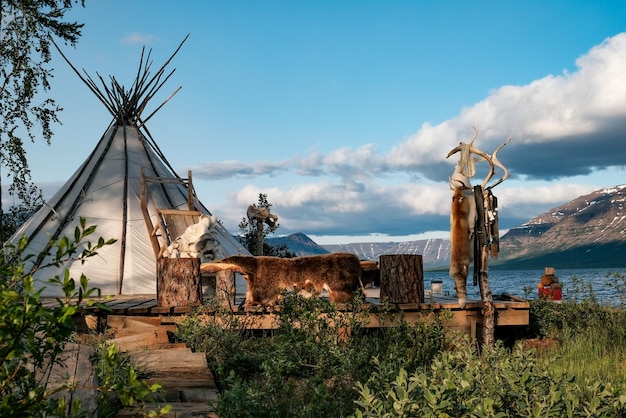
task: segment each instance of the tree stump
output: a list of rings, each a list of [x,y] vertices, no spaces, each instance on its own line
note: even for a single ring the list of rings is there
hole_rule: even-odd
[[[398,254],[394,255],[380,255],[380,297],[381,301],[385,300],[390,303],[403,304],[424,303],[424,285],[422,261],[422,255],[404,254]]]
[[[223,270],[216,273],[216,296],[217,300],[221,301],[222,305],[227,308],[231,308],[234,306],[235,298],[235,273],[231,270]]]
[[[157,306],[162,307],[175,307],[201,304],[202,300],[202,294],[200,268],[200,258],[157,258]]]

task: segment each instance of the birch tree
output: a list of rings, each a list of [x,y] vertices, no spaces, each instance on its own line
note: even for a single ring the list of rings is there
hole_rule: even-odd
[[[49,95],[53,73],[51,66],[51,49],[55,38],[67,45],[75,46],[81,34],[83,24],[65,21],[65,15],[75,4],[84,7],[84,0],[0,0],[0,195],[8,183],[8,194],[16,197],[22,202],[20,207],[35,207],[41,200],[41,190],[31,183],[31,175],[24,146],[26,140],[34,141],[39,138],[50,145],[53,134],[52,125],[60,122],[57,114],[63,110]],[[0,230],[3,242],[9,233],[3,225],[4,211],[0,204]]]

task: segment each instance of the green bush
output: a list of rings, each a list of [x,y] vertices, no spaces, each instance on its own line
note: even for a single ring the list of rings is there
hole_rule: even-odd
[[[95,255],[100,248],[116,241],[99,238],[95,244],[87,241],[96,230],[95,226],[86,227],[85,218],[80,218],[80,224],[75,229],[73,238],[64,237],[49,243],[50,252],[33,256],[24,254],[27,242],[24,236],[14,245],[7,242],[0,252],[0,417],[80,417],[93,415],[95,411],[85,410],[76,399],[70,402],[65,397],[51,396],[66,389],[71,396],[75,388],[61,382],[55,386],[45,380],[55,365],[63,365],[62,357],[66,344],[75,337],[74,317],[90,306],[97,305],[102,309],[107,308],[94,302],[90,298],[100,295],[99,289],[89,287],[87,278],[82,274],[78,282],[69,275],[69,270],[65,270],[62,276],[56,276],[48,280],[48,286],[60,286],[64,296],[56,299],[56,306],[43,305],[42,290],[35,290],[33,275],[25,270],[24,261],[37,256],[43,259],[47,255],[53,255],[52,263],[38,267],[42,270],[50,265],[60,265],[71,259],[82,262]],[[101,394],[115,390],[122,403],[131,404],[156,388],[149,388],[133,379],[132,368],[126,368],[126,378],[113,382],[103,381],[97,389]],[[111,365],[120,359],[110,352],[109,360]],[[106,374],[98,374],[102,378]]]
[[[44,307],[41,300],[42,290],[35,291],[33,276],[24,270],[24,260],[35,256],[25,256],[26,238],[22,237],[16,245],[6,244],[0,254],[0,416],[73,416],[76,412],[77,405],[66,405],[64,399],[53,398],[48,395],[64,388],[46,388],[43,379],[55,364],[61,364],[59,356],[72,335],[74,328],[72,318],[84,308],[80,305],[97,290],[88,287],[88,279],[83,274],[77,284],[66,269],[63,277],[57,276],[49,280],[51,286],[61,286],[65,298],[58,298],[58,306],[51,308]],[[101,239],[94,245],[88,243],[82,252],[78,252],[82,242],[95,231],[95,227],[85,227],[85,220],[81,219],[80,227],[76,227],[73,240],[66,237],[51,243],[51,248],[55,247],[53,264],[59,264],[71,258],[84,260],[96,254],[98,249],[113,242]]]
[[[140,380],[137,372],[131,362],[129,356],[118,352],[117,347],[100,341],[94,350],[93,361],[98,381],[98,405],[97,416],[101,418],[116,417],[119,410],[124,406],[134,406],[138,404],[145,408],[147,402],[159,402],[158,393],[161,388],[159,384],[149,385]],[[158,414],[164,414],[170,411],[171,405],[165,404]]]
[[[199,351],[205,351],[220,383],[220,394],[216,412],[221,417],[343,417],[347,416],[362,417],[531,417],[626,416],[626,374],[622,367],[626,362],[626,309],[601,306],[593,296],[592,289],[583,285],[579,288],[591,296],[580,302],[565,299],[562,304],[544,300],[531,301],[531,325],[526,336],[549,339],[555,343],[550,350],[528,349],[521,339],[508,348],[499,340],[494,348],[483,347],[481,351],[465,335],[446,332],[446,315],[431,313],[425,315],[422,321],[406,322],[398,313],[391,327],[372,329],[366,325],[371,314],[389,319],[390,313],[383,308],[381,312],[365,311],[359,301],[344,312],[324,299],[308,299],[292,294],[285,294],[283,304],[276,313],[275,330],[256,333],[244,330],[238,317],[253,321],[254,315],[241,316],[213,307],[190,317],[179,328],[179,337]]]
[[[410,372],[402,368],[395,379],[388,382],[382,390],[372,390],[369,384],[356,383],[360,397],[357,402],[358,408],[353,416],[357,418],[366,417],[561,417],[588,416],[620,417],[626,414],[626,393],[623,388],[616,389],[610,384],[588,381],[581,385],[572,376],[555,372],[544,363],[538,362],[534,350],[525,350],[519,343],[511,352],[498,342],[494,349],[487,349],[479,354],[466,338],[458,341],[454,349],[442,352],[433,362],[429,369]]]
[[[177,336],[195,350],[206,352],[221,392],[216,412],[221,417],[253,416],[258,417],[283,417],[290,416],[313,417],[342,417],[352,413],[357,395],[353,384],[358,381],[375,381],[395,376],[400,366],[407,365],[417,367],[426,365],[443,349],[445,339],[443,322],[436,318],[412,325],[398,318],[398,327],[376,330],[366,328],[370,313],[361,310],[362,301],[357,300],[345,311],[338,311],[337,306],[325,299],[304,297],[291,293],[285,293],[283,303],[276,313],[275,331],[258,334],[242,330],[235,315],[211,302],[203,310],[188,317],[178,328]]]

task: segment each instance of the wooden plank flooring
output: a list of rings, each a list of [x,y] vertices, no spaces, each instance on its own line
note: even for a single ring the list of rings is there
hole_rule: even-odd
[[[171,314],[185,314],[190,312],[190,307],[186,306],[172,307],[157,307],[156,295],[119,295],[109,299],[101,299],[102,303],[109,309],[109,314],[120,315]],[[409,311],[414,310],[462,310],[469,311],[480,310],[483,303],[479,300],[468,300],[465,307],[461,308],[458,304],[455,297],[441,294],[436,294],[432,296],[426,295],[425,302],[413,304],[390,304],[391,310]],[[526,300],[508,295],[494,295],[493,300],[496,309],[515,309],[528,310],[530,305]],[[368,289],[368,296],[365,301],[374,305],[379,305],[379,298],[378,289]],[[236,295],[233,311],[242,313],[246,312],[240,306],[244,299],[244,295]],[[58,302],[53,298],[43,298],[44,306],[53,307]],[[266,312],[267,308],[260,309],[247,312]],[[97,307],[91,310],[97,311]],[[91,300],[98,301],[96,298]]]
[[[459,307],[455,297],[442,294],[430,294],[427,291],[424,303],[406,304],[391,304],[385,313],[371,313],[370,327],[393,326],[399,313],[407,321],[417,320],[431,313],[450,312],[452,317],[449,327],[464,330],[474,336],[482,321],[482,302],[478,300],[469,300],[464,308]],[[116,315],[133,316],[159,316],[172,322],[176,322],[173,318],[188,314],[193,310],[193,306],[163,307],[157,306],[156,295],[133,295],[131,296],[117,296],[102,302],[108,309],[89,308],[88,314],[103,318]],[[511,296],[503,295],[494,295],[494,303],[497,313],[497,327],[520,326],[528,325],[530,304],[525,300]],[[273,328],[275,312],[275,308],[260,307],[253,309],[245,309],[241,307],[245,294],[237,294],[234,301],[233,313],[246,316],[246,321],[242,321],[248,327],[256,329],[264,329]],[[370,304],[374,307],[380,305],[379,294],[379,289],[367,289],[366,304]],[[53,300],[44,302],[53,306],[57,302]],[[346,306],[340,305],[339,311],[347,311]]]

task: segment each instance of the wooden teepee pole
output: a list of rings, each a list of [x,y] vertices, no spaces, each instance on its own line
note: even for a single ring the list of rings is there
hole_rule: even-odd
[[[262,219],[258,219],[257,222],[257,226],[256,233],[257,237],[256,250],[256,255],[259,256],[264,256],[263,252],[264,234],[263,235],[264,229],[264,220]]]

